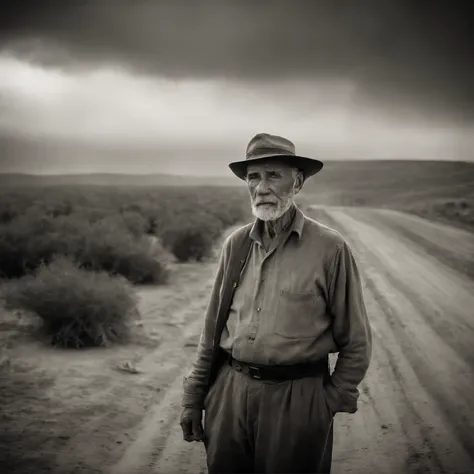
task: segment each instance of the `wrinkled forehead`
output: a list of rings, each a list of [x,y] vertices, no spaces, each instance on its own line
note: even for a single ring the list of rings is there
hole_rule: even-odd
[[[284,161],[277,159],[270,159],[260,162],[262,163],[252,163],[247,166],[247,173],[259,173],[271,171],[281,171],[283,172],[292,170],[292,166]]]

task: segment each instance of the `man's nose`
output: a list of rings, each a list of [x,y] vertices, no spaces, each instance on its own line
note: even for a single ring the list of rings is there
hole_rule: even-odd
[[[267,181],[263,179],[259,181],[255,189],[256,194],[262,194],[264,195],[269,194],[269,190]]]

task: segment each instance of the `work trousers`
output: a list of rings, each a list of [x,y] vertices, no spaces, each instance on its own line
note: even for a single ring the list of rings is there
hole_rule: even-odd
[[[204,444],[206,449],[208,470],[209,474],[240,473],[330,473],[332,460],[333,440],[333,415],[326,402],[324,387],[329,372],[298,379],[285,381],[265,381],[253,379],[225,364],[220,369],[216,379],[205,399],[204,429],[206,437]]]

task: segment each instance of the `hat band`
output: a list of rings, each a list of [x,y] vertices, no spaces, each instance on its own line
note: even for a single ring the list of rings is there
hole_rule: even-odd
[[[264,147],[260,147],[254,149],[246,154],[246,159],[252,158],[256,156],[272,154],[279,155],[294,155],[294,152],[290,150],[285,150],[281,148]]]

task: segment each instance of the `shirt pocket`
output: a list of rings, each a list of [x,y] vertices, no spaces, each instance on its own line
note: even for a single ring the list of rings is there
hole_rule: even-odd
[[[313,338],[319,334],[321,329],[317,323],[318,308],[325,307],[325,302],[322,296],[314,292],[297,292],[286,290],[280,290],[278,297],[278,302],[274,328],[274,333],[282,337],[298,339]]]

